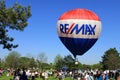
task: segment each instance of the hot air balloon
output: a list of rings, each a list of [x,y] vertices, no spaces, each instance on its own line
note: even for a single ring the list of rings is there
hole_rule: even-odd
[[[86,9],[78,9],[80,8],[76,9],[70,10],[62,14],[59,18],[57,24],[57,29],[58,35],[61,41],[65,46],[73,55],[76,58],[77,55],[82,55],[92,47],[96,42],[97,41],[101,31],[101,23],[100,19],[95,13],[90,10]]]

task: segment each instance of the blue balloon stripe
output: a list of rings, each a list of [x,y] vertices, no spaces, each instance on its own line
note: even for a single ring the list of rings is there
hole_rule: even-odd
[[[98,39],[92,39],[78,38],[69,38],[63,37],[59,37],[62,42],[66,47],[74,56],[78,55],[82,55],[92,47]]]

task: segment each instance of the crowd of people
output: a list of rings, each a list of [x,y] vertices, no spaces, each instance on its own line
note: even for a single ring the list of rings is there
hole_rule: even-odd
[[[10,80],[35,80],[37,78],[41,78],[43,80],[49,80],[50,75],[51,76],[54,77],[54,80],[65,80],[66,77],[70,77],[71,80],[120,80],[120,72],[116,70],[103,70],[105,71],[101,70],[96,70],[98,69],[94,70],[51,70],[53,71],[49,70],[41,70],[43,71],[36,70],[30,69],[32,70],[28,69],[29,70],[25,69],[19,69],[15,70],[7,70],[10,72],[6,75],[9,76],[11,76],[12,74],[13,78],[13,79]],[[1,76],[4,71],[2,70],[0,70],[0,74]]]
[[[119,78],[120,74],[120,72],[116,70],[103,70],[105,71],[101,70],[75,70],[67,72],[68,73],[61,71],[63,70],[59,71],[58,78],[59,76],[59,80],[65,80],[63,79],[67,76],[65,75],[69,75],[70,78],[71,76],[71,80],[120,80],[120,76]]]
[[[47,70],[45,71],[46,70],[41,71],[35,70],[31,70],[27,69],[29,70],[21,69],[23,70],[18,69],[16,70],[15,70],[13,75],[13,77],[14,75],[13,80],[35,80],[35,78],[42,78],[42,80],[48,80],[48,75],[50,75],[50,72],[49,74]]]

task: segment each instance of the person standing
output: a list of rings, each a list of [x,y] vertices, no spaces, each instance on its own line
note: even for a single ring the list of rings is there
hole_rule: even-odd
[[[43,71],[42,74],[42,80],[45,80],[45,71]]]
[[[102,74],[100,70],[97,71],[96,80],[102,80]]]
[[[31,76],[32,76],[32,80],[35,80],[35,71],[32,71]]]
[[[48,72],[46,70],[44,74],[45,74],[45,80],[48,80]]]
[[[25,69],[23,69],[23,72],[21,76],[20,80],[28,80]]]

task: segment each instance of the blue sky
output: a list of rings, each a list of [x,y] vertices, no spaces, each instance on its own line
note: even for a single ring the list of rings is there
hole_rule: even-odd
[[[33,56],[37,57],[38,54],[44,52],[48,58],[48,62],[52,62],[57,54],[59,54],[64,57],[65,56],[71,54],[64,46],[58,37],[56,25],[57,25],[57,21],[60,16],[65,12],[72,9],[79,8],[83,8],[91,10],[97,14],[100,18],[102,23],[102,29],[101,34],[98,40],[94,46],[83,55],[81,56],[77,56],[78,59],[81,63],[86,64],[94,64],[99,62],[100,60],[101,62],[101,56],[103,56],[104,52],[110,48],[112,48],[116,47],[116,49],[120,52],[120,28],[119,24],[120,22],[120,1],[118,0],[6,0],[7,6],[9,6],[13,4],[15,2],[17,2],[23,5],[31,5],[31,11],[32,15],[28,22],[29,24],[25,29],[23,32],[18,31],[14,31],[10,32],[10,35],[14,37],[15,39],[14,43],[18,43],[19,45],[19,47],[12,50],[18,52],[23,56]],[[2,46],[0,46],[0,57],[4,57],[4,56],[8,55],[9,51],[8,50],[4,50],[3,51]]]

